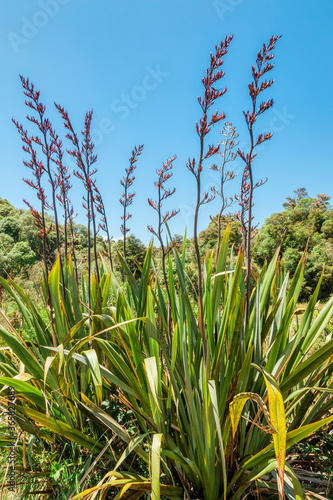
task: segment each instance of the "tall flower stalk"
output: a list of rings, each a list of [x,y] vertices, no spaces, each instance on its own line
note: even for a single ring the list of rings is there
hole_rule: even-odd
[[[224,187],[227,182],[234,179],[235,177],[234,171],[226,171],[226,164],[235,160],[237,156],[237,152],[234,152],[234,148],[237,147],[238,143],[237,139],[239,136],[236,131],[236,127],[232,126],[231,122],[226,122],[221,133],[225,138],[220,140],[220,150],[217,154],[222,157],[222,164],[218,167],[215,163],[209,168],[220,173],[220,188],[213,187],[211,189],[213,193],[221,198],[221,208],[219,212],[217,221],[218,223],[218,239],[216,253],[216,263],[217,263],[221,242],[221,220],[224,210],[229,207],[235,202],[234,197],[227,198],[224,193]]]
[[[258,96],[265,90],[271,87],[274,82],[274,79],[265,80],[260,83],[262,77],[274,68],[274,64],[270,62],[274,57],[273,51],[275,47],[276,41],[282,36],[271,36],[268,45],[264,43],[257,55],[256,63],[252,68],[252,81],[248,86],[252,104],[252,110],[248,110],[244,115],[250,138],[250,147],[247,155],[238,148],[238,154],[245,164],[242,181],[240,204],[242,208],[241,217],[247,264],[247,293],[245,323],[247,327],[249,319],[250,297],[251,290],[250,281],[251,251],[251,245],[253,194],[254,188],[259,187],[263,182],[254,184],[253,178],[252,163],[257,153],[254,153],[255,148],[271,138],[273,134],[269,132],[264,134],[259,134],[255,140],[254,135],[254,125],[259,115],[263,114],[267,110],[273,106],[273,99],[269,99],[258,104]]]
[[[63,146],[62,142],[52,129],[51,133],[53,148],[55,156],[52,160],[57,166],[57,171],[55,175],[60,192],[60,194],[57,194],[57,198],[63,210],[64,224],[65,252],[65,260],[67,263],[68,255],[68,233],[70,234],[71,244],[71,253],[73,260],[76,280],[78,283],[77,264],[75,249],[75,237],[73,224],[74,214],[74,209],[69,197],[69,192],[72,187],[70,180],[70,175],[68,172],[68,167],[65,165],[63,160],[64,156]]]
[[[158,192],[158,201],[154,202],[152,199],[148,198],[148,203],[158,214],[158,225],[156,231],[152,226],[148,225],[148,230],[157,237],[161,247],[162,255],[162,265],[163,277],[168,299],[168,330],[169,354],[171,357],[172,345],[172,326],[171,303],[171,299],[166,270],[165,260],[173,245],[169,245],[166,249],[162,238],[163,226],[165,224],[179,212],[179,210],[172,210],[172,212],[167,212],[163,215],[161,210],[164,201],[175,193],[176,189],[166,189],[164,185],[173,175],[171,171],[173,167],[173,161],[177,158],[174,156],[166,161],[160,170],[156,170],[158,178],[154,185]]]
[[[199,158],[197,164],[195,159],[189,159],[186,166],[195,177],[197,185],[197,193],[194,220],[194,242],[196,254],[198,270],[198,288],[199,310],[198,314],[199,324],[199,328],[202,340],[204,361],[206,361],[206,343],[204,323],[202,288],[202,270],[198,239],[198,218],[200,206],[212,200],[214,195],[210,197],[206,192],[202,197],[201,188],[201,176],[203,168],[203,162],[220,151],[220,145],[215,146],[213,145],[206,147],[205,140],[212,127],[226,118],[224,112],[220,113],[217,111],[209,116],[207,115],[217,99],[225,94],[226,88],[222,90],[216,89],[216,84],[224,77],[225,72],[221,70],[223,63],[223,58],[227,52],[233,36],[226,36],[224,41],[215,46],[215,54],[211,54],[211,60],[210,65],[206,72],[206,76],[202,80],[204,88],[204,93],[203,97],[199,96],[198,101],[202,110],[203,116],[196,125],[196,130],[200,140],[200,149]]]
[[[91,277],[91,221],[93,226],[93,242],[95,266],[95,271],[99,283],[99,273],[97,255],[97,245],[96,240],[97,234],[94,207],[94,199],[93,186],[95,181],[93,177],[96,173],[97,169],[91,169],[97,160],[97,156],[94,152],[94,144],[90,133],[92,117],[92,111],[86,113],[85,120],[85,126],[82,132],[83,138],[81,144],[74,130],[67,112],[62,106],[55,104],[56,108],[62,117],[65,127],[68,131],[66,136],[72,143],[75,149],[67,150],[69,154],[75,158],[76,163],[78,170],[74,171],[74,175],[81,180],[86,191],[86,196],[83,196],[83,206],[87,212],[88,246],[88,306],[91,310],[91,295],[90,291]]]
[[[52,158],[52,160],[57,166],[57,171],[55,175],[57,187],[59,187],[60,191],[60,195],[57,193],[56,197],[62,206],[64,210],[64,227],[65,249],[65,259],[67,262],[67,203],[66,201],[69,189],[70,189],[71,185],[69,181],[70,177],[68,173],[68,169],[63,163],[63,156],[62,143],[58,136],[53,130],[51,130],[52,146],[52,150],[55,154],[55,158]]]
[[[45,115],[46,107],[40,100],[40,91],[36,90],[33,83],[21,76],[20,77],[21,83],[24,91],[24,95],[28,98],[25,102],[26,106],[33,110],[36,116],[27,115],[27,118],[30,122],[37,126],[42,136],[37,135],[32,137],[33,142],[40,147],[45,158],[45,162],[39,161],[40,168],[47,174],[49,182],[51,186],[52,200],[52,205],[48,207],[53,209],[55,224],[57,249],[60,261],[60,269],[62,284],[62,291],[64,298],[66,293],[64,283],[65,283],[63,266],[61,253],[60,230],[58,220],[57,204],[56,202],[57,198],[56,193],[58,188],[58,184],[55,178],[54,173],[51,168],[51,164],[55,150],[53,137],[55,136],[51,123]]]
[[[123,235],[123,252],[124,258],[126,261],[126,235],[130,229],[126,226],[126,222],[133,216],[127,211],[128,207],[132,204],[135,192],[129,194],[129,189],[133,184],[135,179],[134,172],[136,168],[137,159],[141,154],[143,150],[144,145],[140,145],[132,150],[132,154],[129,160],[130,166],[125,169],[126,174],[120,182],[124,189],[124,191],[121,196],[119,200],[123,208],[123,214],[121,217],[122,222],[120,228]]]
[[[93,177],[97,172],[97,168],[91,171],[91,167],[97,160],[97,155],[94,154],[94,146],[90,132],[93,111],[91,111],[86,114],[85,121],[85,128],[82,133],[83,137],[82,149],[85,160],[86,169],[82,171],[84,178],[87,191],[87,203],[89,203],[91,217],[93,228],[93,244],[94,252],[95,270],[98,282],[99,282],[99,270],[97,256],[97,236],[98,230],[96,226],[96,219],[94,205],[94,194],[93,187],[95,182]],[[77,177],[81,178],[80,173]]]

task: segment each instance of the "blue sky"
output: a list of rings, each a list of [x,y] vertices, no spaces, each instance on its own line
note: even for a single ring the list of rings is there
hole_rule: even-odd
[[[333,109],[333,4],[332,0],[168,0],[125,0],[118,2],[107,0],[2,0],[0,25],[1,45],[1,174],[0,197],[6,198],[17,207],[24,207],[23,197],[35,203],[34,194],[21,178],[29,175],[22,163],[24,156],[19,137],[11,121],[12,116],[26,124],[24,100],[18,74],[29,77],[39,89],[48,114],[59,134],[66,135],[53,106],[54,101],[63,105],[68,111],[77,131],[82,130],[85,111],[94,108],[93,128],[98,156],[98,183],[104,199],[113,236],[119,237],[121,208],[119,198],[122,192],[120,181],[134,145],[144,143],[145,149],[138,163],[134,188],[136,194],[132,207],[131,230],[146,243],[151,239],[146,225],[156,223],[155,213],[148,205],[147,196],[155,198],[154,186],[155,172],[167,158],[177,154],[170,186],[178,189],[164,208],[181,208],[180,214],[172,220],[171,231],[183,235],[186,225],[192,236],[195,189],[195,180],[185,165],[188,157],[198,157],[199,143],[194,127],[201,114],[196,98],[202,91],[201,80],[209,63],[209,54],[225,35],[233,33],[234,37],[224,63],[226,92],[216,105],[237,128],[240,142],[247,149],[248,137],[242,112],[250,107],[247,84],[251,82],[251,67],[261,46],[272,35],[283,34],[275,49],[275,68],[270,74],[276,81],[263,97],[274,98],[274,107],[258,119],[256,132],[271,129],[275,135],[258,154],[253,164],[255,180],[268,177],[268,182],[255,192],[255,221],[261,223],[272,213],[281,211],[283,200],[296,189],[304,185],[312,196],[323,192],[333,197],[333,175],[331,147],[333,135],[332,113]],[[84,223],[84,213],[81,207],[82,190],[79,180],[73,179],[72,197],[78,216],[77,221]],[[203,229],[220,208],[218,199],[200,210],[199,228]],[[218,177],[207,166],[203,173],[203,185],[207,188],[218,182]],[[240,175],[227,187],[230,195],[239,192]],[[220,139],[219,125],[206,142],[211,143]],[[241,174],[242,164],[236,160],[234,167],[237,174]]]

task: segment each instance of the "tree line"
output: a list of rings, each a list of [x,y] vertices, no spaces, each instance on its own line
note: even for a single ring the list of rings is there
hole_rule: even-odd
[[[305,268],[305,283],[300,298],[307,299],[311,294],[323,273],[320,299],[327,299],[332,292],[333,284],[333,210],[329,202],[330,197],[323,193],[311,198],[303,187],[294,191],[293,196],[288,196],[281,212],[273,214],[267,218],[262,227],[256,230],[253,236],[253,267],[254,273],[272,258],[277,247],[281,247],[280,255],[286,269],[293,275],[303,251],[307,248],[307,258]],[[17,209],[5,199],[0,198],[0,275],[4,277],[21,275],[28,282],[35,269],[34,265],[42,259],[42,243],[36,232],[35,219],[29,210]],[[230,240],[236,251],[242,244],[241,224],[234,214],[229,214],[212,216],[208,227],[200,233],[198,239],[201,258],[216,248],[218,241],[227,225],[231,227]],[[144,243],[132,234],[127,239],[126,249],[128,265],[136,276],[140,277],[146,249]],[[79,272],[84,272],[87,267],[86,251],[88,247],[88,231],[86,226],[81,224],[73,224]],[[196,255],[193,238],[189,238],[186,243],[187,253],[188,286],[190,291],[196,289]],[[122,251],[123,241],[112,241],[114,260],[114,272],[121,277],[122,271],[116,250]],[[97,236],[97,249],[100,254],[108,256],[107,241],[101,236]],[[55,230],[53,226],[48,236],[54,260],[56,258],[57,250]],[[160,246],[154,249],[155,262],[158,269],[162,250]],[[183,237],[177,234],[174,238],[174,243],[180,249],[183,243]],[[64,248],[64,230],[59,237]],[[49,226],[53,223],[51,216],[47,214]],[[158,271],[163,272],[162,268]]]

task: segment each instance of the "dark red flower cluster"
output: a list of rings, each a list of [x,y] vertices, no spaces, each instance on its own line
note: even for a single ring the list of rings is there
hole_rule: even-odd
[[[202,173],[202,161],[212,156],[218,152],[220,146],[210,146],[205,154],[203,151],[203,142],[205,137],[210,131],[212,126],[225,119],[225,113],[214,112],[209,119],[208,112],[218,98],[224,95],[227,89],[217,89],[216,84],[224,77],[225,72],[220,69],[223,64],[223,58],[228,51],[228,48],[233,38],[232,34],[230,37],[226,36],[224,41],[221,41],[220,45],[215,45],[215,54],[210,55],[211,60],[209,68],[206,71],[206,75],[202,80],[204,88],[204,97],[200,96],[197,98],[202,110],[203,116],[196,124],[196,129],[201,141],[201,153],[197,168],[195,168],[195,159],[189,159],[186,165],[189,170],[197,178]]]
[[[94,152],[94,144],[91,135],[91,123],[93,114],[92,110],[86,113],[85,118],[85,126],[83,131],[81,132],[83,137],[81,145],[77,135],[74,130],[70,119],[66,110],[61,106],[55,103],[56,108],[62,117],[64,123],[64,127],[69,131],[66,136],[72,143],[75,149],[67,149],[67,152],[75,159],[78,170],[74,170],[74,176],[78,178],[82,181],[87,193],[87,198],[83,196],[83,206],[87,211],[87,216],[89,220],[93,220],[93,207],[94,199],[93,188],[95,181],[93,177],[97,172],[97,168],[91,169],[92,165],[96,163],[97,159],[97,155]]]
[[[99,226],[102,230],[106,232],[106,228],[107,220],[105,208],[102,197],[96,183],[93,184],[95,194],[94,199],[97,212],[101,215]]]
[[[253,81],[248,86],[250,95],[252,102],[252,110],[244,112],[244,117],[252,138],[253,147],[254,147],[268,140],[272,137],[272,133],[260,134],[254,144],[252,129],[257,117],[273,106],[273,99],[261,102],[259,106],[257,104],[257,99],[260,93],[271,87],[274,82],[273,78],[259,83],[259,80],[268,72],[274,68],[274,64],[270,62],[274,57],[273,51],[275,47],[276,41],[282,36],[271,36],[268,45],[264,44],[262,49],[258,52],[255,66],[252,66],[252,73]],[[239,148],[238,153],[245,163],[252,162],[254,156],[245,155]]]
[[[46,162],[45,164],[41,162],[42,167],[48,175],[50,183],[54,192],[57,188],[57,184],[53,177],[50,166],[50,161],[53,161],[53,156],[57,149],[57,145],[54,144],[54,138],[57,137],[53,129],[50,121],[45,116],[46,107],[39,101],[40,97],[40,92],[35,90],[34,85],[22,76],[20,76],[21,82],[24,90],[24,94],[29,98],[25,102],[26,105],[37,113],[37,117],[35,116],[27,115],[27,119],[32,123],[36,125],[41,133],[43,137],[35,136],[31,136],[31,140],[36,144],[41,147],[42,152],[46,158]],[[16,126],[17,126],[16,122],[13,120]]]
[[[52,140],[51,147],[52,153],[55,153],[51,160],[57,165],[57,171],[55,175],[58,186],[60,190],[60,195],[56,195],[58,200],[64,209],[67,208],[67,204],[71,202],[68,197],[69,190],[73,187],[70,181],[70,175],[68,172],[68,167],[64,163],[64,157],[63,144],[59,137],[52,128],[50,134]]]
[[[216,89],[215,84],[224,77],[225,72],[220,69],[223,64],[223,58],[226,54],[229,46],[232,40],[233,36],[226,36],[224,41],[221,41],[220,45],[215,45],[215,54],[210,54],[211,60],[210,65],[206,72],[206,76],[202,80],[205,89],[203,97],[199,96],[198,100],[203,112],[203,117],[196,125],[196,129],[199,136],[203,137],[209,133],[211,126],[217,123],[225,118],[225,114],[216,112],[212,114],[210,121],[209,121],[207,113],[217,99],[226,93],[226,87],[222,90]]]

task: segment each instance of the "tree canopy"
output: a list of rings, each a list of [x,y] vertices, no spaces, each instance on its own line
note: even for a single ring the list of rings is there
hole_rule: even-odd
[[[268,218],[258,232],[253,245],[253,256],[257,264],[261,265],[272,257],[277,247],[281,245],[281,254],[287,270],[292,274],[296,269],[298,263],[306,247],[308,248],[305,270],[305,286],[302,293],[302,298],[307,298],[314,288],[323,271],[325,265],[321,290],[321,298],[325,298],[331,293],[333,284],[333,210],[329,203],[329,197],[324,194],[319,194],[313,198],[309,197],[306,189],[302,188],[294,191],[295,197],[288,197],[284,205],[284,211],[273,214]]]
[[[284,261],[286,269],[293,274],[305,249],[308,248],[305,270],[305,284],[301,296],[304,300],[310,295],[323,271],[323,279],[320,295],[320,299],[325,299],[331,294],[333,286],[333,209],[329,203],[330,197],[322,193],[312,198],[303,187],[294,191],[293,195],[287,197],[283,211],[271,215],[253,237],[253,254],[254,264],[260,266],[271,259],[277,247],[281,246],[281,257]],[[8,275],[12,276],[24,271],[24,276],[29,276],[29,270],[41,257],[42,246],[41,241],[36,235],[37,231],[32,214],[29,210],[17,210],[7,200],[0,198],[0,275],[4,276]],[[140,268],[143,264],[146,248],[142,241],[131,234],[127,239],[127,263],[138,279],[141,275]],[[217,215],[212,218],[207,228],[200,233],[199,239],[201,257],[216,249],[217,241]],[[75,244],[80,261],[79,266],[82,272],[85,268],[85,251],[88,241],[86,225],[74,224]],[[233,214],[224,214],[221,220],[221,235],[227,225],[231,225],[230,242],[236,249],[242,245],[242,239],[239,222]],[[190,237],[186,242],[186,261],[189,290],[196,286],[195,273],[195,255],[193,241]],[[122,269],[115,249],[122,253],[122,241],[112,242],[116,273],[122,275]],[[56,231],[52,229],[48,236],[53,260],[56,256]],[[174,243],[178,251],[182,251],[183,237],[175,234]],[[99,252],[105,253],[106,247],[102,237],[98,236]],[[154,252],[157,269],[159,269],[159,247]],[[47,225],[51,225],[54,221],[47,215]]]

